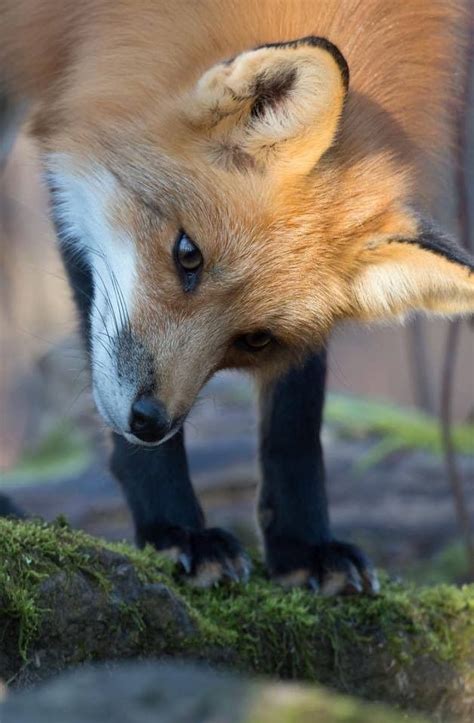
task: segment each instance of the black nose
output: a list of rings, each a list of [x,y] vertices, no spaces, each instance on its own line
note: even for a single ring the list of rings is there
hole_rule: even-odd
[[[130,429],[134,436],[141,440],[149,443],[158,442],[163,439],[170,430],[170,420],[162,403],[151,397],[140,397],[133,403],[130,418]]]

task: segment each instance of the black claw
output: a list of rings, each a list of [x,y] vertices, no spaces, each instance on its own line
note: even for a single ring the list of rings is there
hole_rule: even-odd
[[[192,569],[192,564],[191,559],[189,554],[183,552],[178,556],[178,561],[181,566],[186,574],[190,574]]]
[[[314,576],[310,576],[308,579],[307,584],[309,589],[315,593],[319,593],[320,591],[320,585],[318,581]]]
[[[374,570],[370,569],[371,570],[365,570],[362,575],[362,579],[364,587],[364,591],[368,594],[373,595],[378,595],[380,591],[380,583],[377,575]]]
[[[235,582],[246,582],[249,575],[250,563],[242,549],[238,540],[231,534],[219,528],[200,529],[196,530],[176,527],[171,527],[155,531],[155,545],[158,549],[178,548],[179,552],[177,562],[179,569],[184,575],[192,578],[198,576],[199,569],[209,562],[215,562],[219,564],[222,570],[222,577]]]
[[[362,582],[357,572],[353,570],[353,572],[349,574],[344,588],[343,593],[347,595],[352,595],[361,593],[363,591],[363,587]]]
[[[242,582],[247,583],[250,577],[252,569],[252,565],[251,561],[247,555],[244,552],[241,556],[241,578]]]
[[[232,565],[226,562],[223,568],[224,574],[226,577],[230,578],[231,581],[235,582],[239,582],[240,578],[237,572]]]
[[[308,570],[309,576],[306,585],[313,591],[321,594],[354,595],[363,593],[372,595],[377,594],[379,587],[377,577],[370,562],[360,550],[353,545],[337,541],[332,541],[316,545],[311,545],[296,541],[279,538],[269,551],[269,564],[271,576],[281,577],[301,569]]]

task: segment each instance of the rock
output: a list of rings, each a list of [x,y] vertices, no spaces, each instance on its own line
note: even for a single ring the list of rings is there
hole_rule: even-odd
[[[65,668],[92,661],[134,658],[190,658],[280,678],[315,681],[357,696],[428,712],[442,718],[474,720],[474,586],[421,588],[409,588],[385,581],[380,596],[324,599],[304,590],[283,591],[267,581],[257,567],[247,587],[231,583],[208,591],[189,588],[166,561],[152,550],[138,551],[126,545],[109,544],[67,527],[62,521],[54,525],[0,519],[0,678],[20,688],[47,678]]]
[[[232,675],[188,665],[145,663],[122,664],[111,669],[103,666],[85,668],[62,676],[50,683],[29,693],[11,696],[0,713],[3,723],[109,723],[115,721],[122,723],[249,723],[308,723],[315,720],[324,723],[400,723],[407,717],[384,707],[365,703],[312,686],[271,682],[257,682]],[[422,718],[409,718],[414,723],[421,723]]]
[[[115,659],[150,654],[174,652],[182,641],[196,633],[195,626],[183,602],[171,590],[161,583],[148,583],[141,580],[133,564],[123,555],[106,549],[83,547],[80,552],[89,567],[82,568],[78,557],[78,568],[63,569],[53,572],[38,580],[34,603],[40,613],[41,622],[34,635],[34,642],[24,660],[20,662],[22,643],[21,619],[18,635],[10,660],[0,668],[0,677],[8,679],[13,675],[17,685],[29,685],[69,666],[87,660],[104,660],[112,654]],[[3,616],[0,602],[0,622]],[[169,640],[173,645],[168,651]],[[145,637],[150,641],[150,648]]]

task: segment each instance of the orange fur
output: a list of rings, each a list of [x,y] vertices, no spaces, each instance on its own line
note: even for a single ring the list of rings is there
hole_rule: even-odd
[[[474,310],[474,281],[467,269],[408,244],[387,243],[398,238],[415,238],[420,226],[413,207],[423,208],[435,192],[433,166],[449,145],[456,96],[455,69],[463,62],[463,22],[467,5],[463,0],[215,0],[133,0],[62,0],[0,0],[0,80],[15,99],[29,98],[31,106],[30,128],[46,157],[51,152],[74,160],[75,172],[86,175],[91,163],[108,168],[119,182],[119,191],[107,211],[111,225],[132,235],[137,249],[139,286],[133,320],[137,333],[147,337],[159,362],[162,393],[177,413],[186,409],[202,384],[215,370],[227,366],[252,366],[269,375],[286,366],[295,355],[322,341],[334,323],[343,318],[373,319],[402,314],[414,307],[445,313]],[[181,227],[198,243],[205,260],[205,279],[198,293],[187,298],[179,287],[171,256],[172,243]],[[298,84],[272,113],[252,121],[253,79],[277,74],[278,67],[298,69]],[[252,50],[263,44],[310,36],[324,36],[337,45],[349,64],[351,80],[347,99],[336,63],[328,52],[317,48]],[[252,358],[235,350],[231,342],[237,335],[256,329],[270,329],[281,344]],[[187,351],[176,370],[177,349]]]

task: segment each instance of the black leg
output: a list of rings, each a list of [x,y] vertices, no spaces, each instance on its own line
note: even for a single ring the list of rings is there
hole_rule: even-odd
[[[259,503],[259,518],[264,538],[267,566],[272,577],[285,585],[309,585],[327,594],[345,592],[376,591],[377,581],[369,563],[360,551],[352,545],[335,541],[331,535],[325,486],[325,474],[320,435],[324,402],[326,371],[326,357],[323,352],[309,358],[303,366],[291,370],[273,385],[262,388],[261,399],[261,459],[263,479]]]
[[[166,542],[166,530],[181,528],[196,530],[204,528],[204,517],[190,481],[182,431],[157,448],[143,448],[131,444],[121,436],[114,434],[114,448],[111,460],[111,470],[118,479],[122,487],[134,520],[137,544],[142,547],[148,542],[161,549],[172,545]]]
[[[235,537],[220,528],[205,528],[204,516],[190,482],[183,435],[182,431],[162,445],[154,448],[146,448],[130,444],[123,437],[114,434],[114,448],[110,468],[121,483],[134,520],[137,544],[142,547],[148,543],[163,551],[180,564],[193,584],[200,586],[208,586],[222,579],[246,580],[249,570],[248,561]]]

